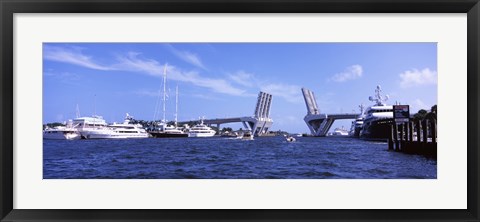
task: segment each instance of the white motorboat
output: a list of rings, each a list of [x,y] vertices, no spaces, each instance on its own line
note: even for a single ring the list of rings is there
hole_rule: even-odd
[[[124,121],[122,124],[114,123],[108,126],[110,129],[111,127],[114,132],[111,137],[118,138],[148,138],[149,136],[145,129],[142,128],[142,125],[138,124],[132,124],[133,117],[132,117],[127,113]]]
[[[188,137],[212,137],[215,135],[216,131],[211,128],[207,126],[203,123],[203,119],[201,119],[200,123],[196,125],[191,128],[190,129],[188,133]]]
[[[245,131],[242,136],[242,140],[252,140],[254,139],[253,134],[249,131]]]
[[[286,136],[286,141],[289,142],[295,142],[296,140],[294,137],[290,136]]]
[[[53,128],[49,128],[47,127],[43,132],[43,138],[46,139],[71,140],[80,139],[81,135],[77,129],[73,127],[73,123],[70,119],[69,122],[65,125],[67,126],[58,126]]]

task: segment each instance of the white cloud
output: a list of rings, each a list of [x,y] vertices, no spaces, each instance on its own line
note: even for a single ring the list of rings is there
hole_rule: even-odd
[[[422,70],[412,69],[414,70],[408,70],[400,74],[399,75],[401,79],[400,85],[402,88],[406,88],[415,86],[428,85],[433,85],[437,84],[437,71],[431,70],[428,68],[426,68]]]
[[[214,100],[218,101],[222,99],[219,99],[219,98],[207,95],[199,94],[192,94],[194,95],[190,95],[193,97],[207,100]]]
[[[276,97],[282,98],[289,102],[296,103],[302,103],[302,98],[299,86],[276,83],[259,84],[259,80],[255,78],[253,74],[248,73],[244,71],[240,71],[228,75],[226,79],[205,77],[194,71],[186,71],[171,65],[167,65],[167,79],[170,80],[186,82],[196,86],[207,88],[214,92],[235,96],[252,97],[258,96],[255,94],[249,93],[245,90],[231,83],[235,83],[243,87],[259,87],[261,90],[271,94]],[[68,48],[45,46],[44,51],[44,59],[73,64],[93,69],[106,71],[115,70],[134,72],[159,77],[163,77],[164,65],[155,60],[146,58],[141,58],[141,53],[135,52],[130,52],[125,55],[116,56],[118,63],[107,66],[98,64],[94,62],[91,56],[82,55],[80,48]],[[158,92],[154,92],[143,90],[133,92],[138,95],[149,96],[156,96]],[[74,77],[72,75],[63,77]],[[46,76],[52,73],[45,73]]]
[[[96,63],[92,61],[92,57],[83,55],[80,48],[66,48],[62,47],[52,46],[45,45],[43,49],[43,55],[44,59],[52,61],[61,62],[77,65],[92,69],[101,70],[114,70],[110,67],[104,66]]]
[[[257,80],[254,78],[253,74],[248,73],[241,70],[235,73],[231,74],[228,75],[231,80],[240,85],[247,87],[252,87],[256,85],[257,84]]]
[[[44,76],[48,77],[52,77],[60,80],[63,82],[77,81],[80,79],[80,75],[74,73],[66,72],[62,72],[58,73],[49,71],[50,72],[44,72]]]
[[[362,66],[358,65],[354,65],[347,67],[343,72],[335,74],[329,79],[336,82],[342,82],[350,80],[353,80],[361,77],[363,73],[363,69]]]
[[[167,47],[174,55],[183,60],[186,62],[203,69],[206,69],[200,58],[195,54],[187,51],[182,51],[178,50],[172,46],[171,45],[167,45]]]
[[[173,80],[187,82],[197,86],[208,88],[213,91],[219,93],[238,96],[244,96],[248,95],[244,89],[237,88],[232,85],[227,81],[223,79],[218,79],[203,77],[195,71],[186,72],[179,69],[174,66],[168,65],[167,68],[167,80]],[[138,58],[139,53],[129,53],[127,57],[118,57],[121,63],[116,65],[116,67],[121,67],[121,69],[138,72],[147,73],[147,74],[160,77],[163,76],[164,65],[159,64],[157,61],[149,59],[142,59]]]
[[[301,87],[294,85],[289,85],[279,83],[275,83],[271,84],[261,85],[261,91],[271,94],[272,94],[273,97],[279,97],[284,99],[289,102],[294,103],[301,103],[303,102],[303,98],[301,94]]]
[[[423,109],[429,111],[431,108],[431,106],[429,106],[423,102],[423,101],[419,99],[415,99],[411,104],[412,107],[410,112],[413,113],[415,113],[419,111],[417,110]]]

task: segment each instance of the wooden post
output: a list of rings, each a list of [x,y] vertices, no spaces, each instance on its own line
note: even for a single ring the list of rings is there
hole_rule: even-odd
[[[409,135],[409,127],[408,123],[403,123],[405,131],[405,136],[404,141],[408,141]]]
[[[397,148],[400,150],[402,150],[404,147],[404,127],[405,129],[404,125],[405,126],[404,124],[401,124],[399,125],[400,129],[400,147]]]
[[[417,143],[420,143],[421,141],[421,122],[419,119],[416,124],[417,138]]]
[[[437,131],[436,125],[436,121],[434,120],[435,121],[431,121],[431,126],[432,142],[435,143],[436,143],[436,129]]]
[[[389,150],[393,150],[393,140],[394,130],[393,125],[390,125],[390,134],[388,142],[388,148]]]
[[[410,122],[408,123],[409,127],[409,136],[408,140],[411,142],[413,141],[413,137],[414,127],[413,122]]]
[[[423,122],[423,142],[426,143],[428,142],[428,119],[425,119]]]
[[[398,128],[396,123],[394,123],[394,136],[395,148],[396,152],[399,148],[398,133]]]

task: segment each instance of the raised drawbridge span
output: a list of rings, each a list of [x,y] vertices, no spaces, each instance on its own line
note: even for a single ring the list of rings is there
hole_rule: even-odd
[[[328,132],[335,120],[342,119],[355,119],[360,114],[356,113],[351,114],[347,113],[343,114],[321,114],[316,101],[314,93],[306,88],[302,88],[302,91],[306,106],[307,110],[307,114],[304,118],[304,120],[310,130],[311,134],[314,136],[325,136]]]
[[[260,92],[257,98],[257,102],[253,116],[226,118],[204,119],[203,122],[208,125],[216,125],[220,129],[221,124],[242,122],[245,128],[251,131],[254,136],[261,136],[267,134],[273,123],[273,121],[270,117],[270,110],[272,99],[272,95],[264,92]],[[179,124],[186,124],[192,122],[190,121],[188,122],[179,122]]]

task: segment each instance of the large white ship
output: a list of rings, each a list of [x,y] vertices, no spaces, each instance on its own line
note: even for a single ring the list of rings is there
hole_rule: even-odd
[[[394,123],[393,114],[393,106],[385,104],[385,101],[389,99],[388,95],[384,96],[382,94],[381,86],[377,86],[375,92],[375,96],[370,96],[369,100],[376,103],[365,110],[362,130],[360,132],[360,137],[367,139],[387,139],[389,136],[390,131],[391,133],[390,126]]]

